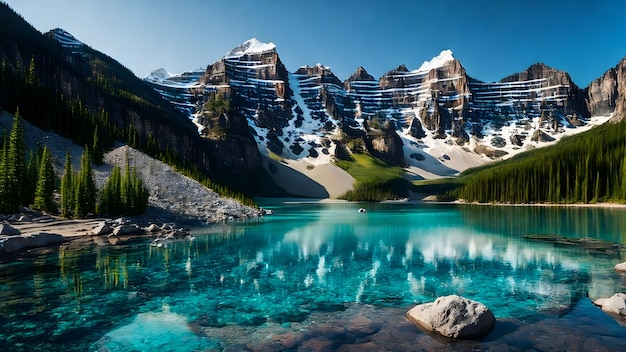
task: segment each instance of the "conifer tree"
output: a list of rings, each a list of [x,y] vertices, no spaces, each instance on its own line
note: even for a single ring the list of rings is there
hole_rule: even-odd
[[[93,152],[93,161],[95,165],[101,165],[103,161],[103,152],[102,147],[99,136],[98,126],[96,126],[93,136],[93,142],[92,146]]]
[[[20,208],[23,204],[23,200],[25,183],[23,182],[25,178],[25,152],[26,150],[24,136],[24,131],[18,107],[14,116],[14,120],[9,140],[8,149],[5,160],[6,164],[6,175],[7,179],[6,190],[6,208],[1,210],[4,212],[13,213],[19,212]]]
[[[71,156],[69,152],[66,153],[65,173],[62,178],[61,183],[61,214],[66,217],[70,217],[73,213],[75,207],[74,196],[73,177],[73,173],[71,161]]]
[[[41,162],[40,154],[30,149],[26,168],[24,183],[28,184],[24,188],[24,204],[33,204],[35,196],[35,191],[37,187],[39,173],[39,169]]]
[[[3,146],[0,155],[0,212],[6,212],[8,208],[8,165],[7,161],[8,147],[8,139],[5,134],[3,137]]]
[[[74,214],[79,217],[84,217],[91,213],[95,213],[96,191],[91,164],[91,159],[89,151],[86,146],[81,158],[81,168],[76,178],[75,191],[75,203]]]
[[[37,186],[35,193],[34,208],[40,210],[48,212],[56,212],[56,207],[54,203],[54,198],[55,176],[52,161],[51,153],[48,147],[44,147],[43,153],[39,170]]]

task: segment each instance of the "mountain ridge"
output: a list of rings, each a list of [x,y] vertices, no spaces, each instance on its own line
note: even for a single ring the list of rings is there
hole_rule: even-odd
[[[253,46],[270,48],[271,50],[246,53],[236,48],[237,56],[225,57],[210,65],[198,81],[204,91],[205,98],[212,94],[223,94],[234,109],[229,115],[243,114],[261,154],[268,156],[272,153],[288,160],[302,160],[316,166],[360,151],[358,145],[380,159],[415,170],[418,178],[447,177],[471,167],[512,156],[526,150],[554,143],[563,136],[583,131],[609,118],[591,114],[589,108],[595,101],[588,88],[582,89],[575,85],[568,73],[540,63],[534,64],[497,82],[482,82],[471,77],[448,48],[412,71],[403,64],[376,79],[361,66],[342,83],[329,67],[321,64],[302,66],[293,73],[287,72],[273,43],[265,45],[256,41]],[[617,111],[612,119],[619,120],[621,113],[614,108],[620,99],[607,99],[603,113]],[[618,90],[616,83],[607,82],[608,86]],[[248,47],[249,40],[237,48]],[[345,154],[346,142],[352,145]],[[362,140],[355,147],[353,140]]]

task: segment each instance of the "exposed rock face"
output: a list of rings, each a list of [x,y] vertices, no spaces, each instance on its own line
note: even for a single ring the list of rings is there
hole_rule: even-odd
[[[605,312],[621,316],[626,316],[626,293],[617,293],[609,298],[601,298],[594,301],[594,304],[600,307]]]
[[[327,84],[333,84],[338,86],[342,86],[341,80],[332,72],[330,68],[319,64],[314,66],[303,66],[298,69],[294,74],[301,75],[305,75],[309,77],[317,76],[321,76],[320,83]]]
[[[615,265],[615,270],[622,272],[626,272],[626,262],[622,262],[624,263],[619,263]]]
[[[494,327],[496,320],[492,312],[484,305],[475,301],[455,295],[451,295],[437,298],[433,303],[422,304],[413,308],[406,313],[407,318],[412,322],[418,326],[447,337],[456,338],[479,338],[488,334]]]
[[[20,231],[16,229],[9,224],[5,224],[7,223],[3,224],[0,224],[0,235],[5,235],[10,236],[19,235],[20,233]]]
[[[532,141],[541,142],[549,142],[554,141],[554,138],[549,135],[546,133],[540,130],[536,130],[533,134],[531,138]]]
[[[357,81],[376,81],[374,77],[369,74],[363,67],[359,66],[355,72],[348,78],[344,81],[343,85],[344,89],[349,90],[351,89],[351,83]]]
[[[426,134],[423,129],[420,120],[415,117],[411,121],[409,129],[409,134],[415,138],[420,139],[426,137]]]
[[[405,165],[402,139],[391,129],[386,129],[381,132],[368,133],[366,139],[366,146],[374,156],[379,158],[401,166]]]
[[[626,117],[626,57],[619,62],[617,66],[606,71],[602,77],[598,78],[591,83],[587,89],[588,94],[587,99],[587,105],[588,109],[592,115],[608,115],[615,112],[613,121],[619,121]]]

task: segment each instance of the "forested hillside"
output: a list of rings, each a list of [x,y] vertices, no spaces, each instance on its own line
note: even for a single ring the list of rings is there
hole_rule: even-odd
[[[531,151],[497,164],[467,171],[460,176],[461,186],[445,194],[442,199],[460,199],[471,202],[490,203],[569,203],[626,202],[626,136],[626,121],[604,124],[584,133],[564,138],[557,145]]]
[[[242,182],[242,177],[234,178],[233,173],[242,173],[220,164],[213,146],[199,135],[196,127],[188,118],[166,101],[147,84],[118,62],[84,44],[64,46],[55,39],[53,30],[45,35],[35,29],[5,4],[0,2],[0,111],[5,110],[14,115],[19,108],[20,116],[41,129],[53,131],[91,150],[95,162],[99,161],[103,152],[112,146],[115,140],[124,142],[174,166],[179,170],[195,178],[224,195],[242,198],[241,192],[249,194],[262,189],[258,184],[266,181],[265,177],[248,177],[248,182]],[[261,168],[256,174],[264,173]],[[248,173],[252,170],[242,170]]]

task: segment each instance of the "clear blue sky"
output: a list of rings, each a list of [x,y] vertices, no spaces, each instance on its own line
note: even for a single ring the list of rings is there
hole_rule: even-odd
[[[340,79],[345,80],[360,65],[377,78],[402,63],[410,69],[417,69],[424,60],[429,60],[442,50],[451,49],[471,76],[484,81],[495,81],[538,62],[569,72],[576,84],[583,87],[615,65],[626,55],[626,2],[619,0],[469,0],[462,1],[328,0],[301,1],[297,0],[73,0],[3,0],[42,33],[56,27],[61,27],[92,47],[116,59],[141,77],[160,67],[175,73],[207,66],[244,41],[253,37],[265,42],[274,42],[281,58],[289,71],[295,71],[299,66],[322,63],[330,67]]]

